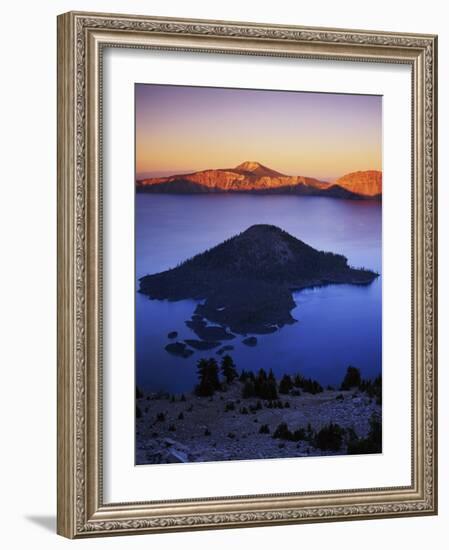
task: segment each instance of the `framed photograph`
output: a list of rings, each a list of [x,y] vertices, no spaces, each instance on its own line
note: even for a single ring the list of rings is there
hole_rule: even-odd
[[[330,29],[70,12],[58,17],[58,533],[69,538],[182,530],[427,515],[437,513],[436,362],[436,147],[437,37],[430,35]]]

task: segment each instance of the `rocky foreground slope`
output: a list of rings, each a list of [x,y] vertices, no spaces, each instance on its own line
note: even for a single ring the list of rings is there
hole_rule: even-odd
[[[329,390],[313,395],[307,393],[283,395],[274,403],[255,398],[241,399],[242,386],[241,382],[234,382],[226,391],[217,393],[211,398],[197,397],[194,393],[173,397],[161,394],[141,394],[136,403],[139,414],[136,420],[136,464],[154,464],[293,457],[347,454],[352,441],[369,437],[373,419],[381,419],[381,405],[365,393],[354,389],[346,391]],[[342,434],[339,445],[324,445],[318,446],[313,435],[329,424],[339,427]],[[304,430],[303,436],[294,440],[283,438],[278,427],[284,423],[292,430]],[[381,441],[372,447],[363,452],[381,452]]]

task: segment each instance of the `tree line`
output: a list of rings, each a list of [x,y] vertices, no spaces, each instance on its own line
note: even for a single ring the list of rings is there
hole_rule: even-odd
[[[272,369],[267,372],[262,368],[256,373],[243,370],[239,375],[234,361],[230,355],[226,353],[219,364],[215,358],[203,358],[198,361],[197,366],[198,383],[195,388],[196,395],[204,397],[210,397],[217,391],[223,391],[226,385],[232,384],[237,378],[243,384],[242,393],[242,398],[258,398],[268,400],[276,400],[280,394],[300,395],[301,391],[314,395],[323,392],[323,386],[317,381],[299,374],[294,375],[284,374],[278,384]],[[359,368],[348,366],[344,377],[339,387],[341,391],[357,389],[366,393],[370,398],[375,398],[379,405],[382,401],[382,379],[381,374],[374,379],[362,379]]]

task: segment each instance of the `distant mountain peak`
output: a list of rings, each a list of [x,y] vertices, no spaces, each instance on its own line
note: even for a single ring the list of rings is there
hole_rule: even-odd
[[[279,176],[285,175],[268,167],[256,161],[245,161],[234,168],[236,171],[243,172],[251,173],[257,176],[268,176],[272,177]]]
[[[242,163],[235,167],[238,170],[252,171],[256,170],[260,168],[267,168],[260,163],[256,161],[245,161]]]

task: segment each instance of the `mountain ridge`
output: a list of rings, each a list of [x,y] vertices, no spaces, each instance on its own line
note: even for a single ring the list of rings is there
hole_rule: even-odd
[[[286,193],[302,195],[328,196],[340,198],[369,199],[380,199],[382,192],[382,172],[373,170],[361,171],[346,174],[333,183],[306,176],[292,176],[283,174],[256,161],[245,161],[233,168],[215,169],[207,169],[186,174],[177,174],[163,177],[143,178],[136,181],[136,191],[142,192],[188,194],[193,193],[220,193],[229,192],[252,193]]]

